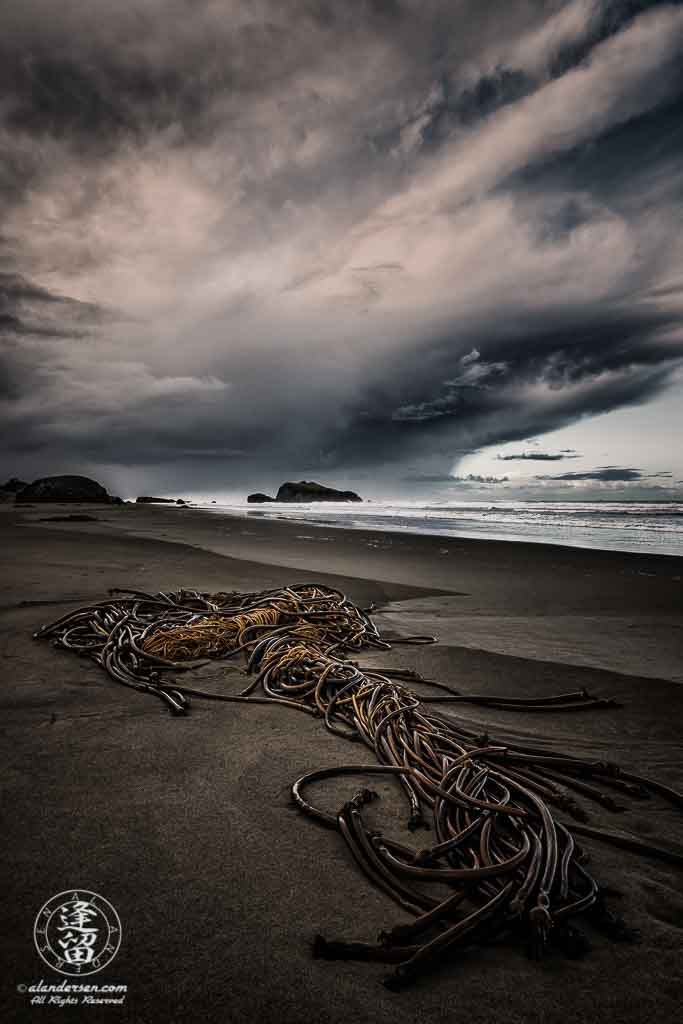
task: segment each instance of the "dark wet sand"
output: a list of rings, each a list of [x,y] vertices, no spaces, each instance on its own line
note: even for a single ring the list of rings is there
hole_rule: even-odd
[[[382,604],[377,620],[386,631],[434,631],[443,641],[433,648],[397,648],[381,661],[419,668],[466,691],[540,695],[584,687],[622,700],[623,708],[590,714],[532,716],[472,708],[458,713],[495,734],[542,737],[546,745],[613,760],[683,788],[681,597],[682,560],[495,542],[430,538],[216,517],[190,510],[135,508],[77,509],[97,517],[96,523],[41,522],[42,518],[74,511],[45,506],[21,511],[0,507],[3,568],[0,619],[3,666],[4,833],[3,1020],[121,1020],[141,1022],[413,1022],[417,1020],[483,1022],[672,1021],[680,1017],[683,940],[683,873],[665,864],[587,841],[595,875],[623,891],[614,908],[643,933],[640,946],[616,944],[587,928],[595,948],[582,962],[552,956],[539,965],[511,944],[471,951],[414,988],[396,995],[382,988],[383,965],[314,961],[309,954],[312,934],[373,941],[378,931],[403,919],[402,913],[358,874],[340,838],[298,815],[289,799],[291,781],[308,769],[363,759],[371,763],[371,753],[328,734],[317,721],[279,707],[195,704],[188,719],[171,719],[156,700],[117,686],[95,666],[31,640],[31,631],[73,605],[101,598],[109,586],[254,590],[312,578],[342,587],[354,601]],[[129,985],[125,1007],[64,1009],[30,1005],[16,985],[61,980],[38,959],[32,940],[33,918],[45,899],[71,886],[94,890],[111,900],[123,920],[124,942],[112,966],[91,980]],[[625,813],[592,812],[592,823],[683,847],[683,822],[664,802],[633,802]],[[402,800],[387,782],[373,813],[386,832],[406,836]],[[215,666],[203,671],[207,684],[238,690],[240,678]],[[349,792],[344,782],[319,788],[320,801],[333,810]]]

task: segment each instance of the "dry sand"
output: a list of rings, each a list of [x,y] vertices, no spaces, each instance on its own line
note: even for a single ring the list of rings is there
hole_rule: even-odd
[[[94,665],[30,640],[32,630],[75,604],[101,598],[110,586],[254,590],[312,578],[341,587],[356,601],[382,604],[376,618],[384,631],[434,631],[442,641],[430,648],[397,648],[381,662],[415,667],[467,691],[539,695],[583,687],[619,698],[625,707],[591,714],[536,716],[464,707],[458,714],[505,736],[543,736],[544,744],[613,760],[682,787],[681,560],[497,542],[445,539],[220,517],[188,509],[130,507],[76,510],[98,517],[94,523],[43,522],[74,509],[0,507],[4,578],[0,602],[3,656],[4,824],[3,1020],[120,1020],[142,1022],[361,1022],[468,1021],[529,1022],[674,1020],[680,1018],[683,938],[683,876],[677,868],[588,841],[594,873],[624,893],[615,906],[643,934],[641,945],[617,945],[588,928],[595,949],[581,962],[551,956],[539,965],[509,944],[469,952],[409,991],[394,994],[382,988],[383,965],[314,961],[309,954],[312,934],[372,941],[380,929],[402,920],[402,912],[358,875],[340,838],[298,815],[289,799],[291,781],[308,769],[372,756],[332,736],[317,722],[279,707],[195,704],[189,718],[174,719],[154,700],[117,686]],[[16,985],[61,980],[37,958],[32,939],[33,918],[44,900],[72,886],[98,891],[115,905],[123,921],[124,943],[112,966],[91,980],[129,985],[125,1007],[64,1009],[31,1006]],[[655,799],[616,815],[594,811],[592,823],[683,847],[683,822],[668,806]],[[380,827],[405,837],[401,799],[387,782],[373,812]],[[350,791],[344,782],[320,788],[319,799],[333,810]],[[241,681],[216,666],[204,671],[208,683],[237,689]]]

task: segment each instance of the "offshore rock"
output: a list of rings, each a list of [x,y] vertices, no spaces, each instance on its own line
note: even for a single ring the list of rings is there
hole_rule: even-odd
[[[159,497],[149,496],[138,496],[135,503],[146,503],[144,504],[153,503],[173,504],[184,503],[181,499],[176,499]]]
[[[291,482],[285,482],[279,489],[275,500],[279,502],[296,502],[300,503],[320,501],[343,502],[361,502],[362,500],[359,495],[352,491],[341,491],[310,481],[301,481],[297,483]]]
[[[11,478],[0,486],[0,491],[8,492],[16,494],[20,492],[29,485],[27,482],[15,478]]]
[[[251,494],[247,497],[247,503],[257,503],[272,502],[276,500],[272,497],[260,492],[255,493]]]
[[[108,494],[105,488],[95,481],[86,477],[75,475],[60,475],[35,480],[22,489],[16,496],[17,503],[29,502],[34,503],[42,502],[61,503],[70,502],[116,504],[121,503],[121,499]]]

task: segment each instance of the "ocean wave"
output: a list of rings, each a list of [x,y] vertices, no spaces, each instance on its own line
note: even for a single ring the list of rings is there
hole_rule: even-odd
[[[234,514],[325,526],[331,528],[369,529],[451,537],[474,537],[648,553],[683,554],[683,505],[679,503],[606,503],[532,502],[511,501],[507,502],[455,502],[448,504],[412,504],[373,502],[362,506],[326,502],[323,510],[318,503],[296,504],[273,503],[254,511],[244,502],[200,506],[216,514]]]

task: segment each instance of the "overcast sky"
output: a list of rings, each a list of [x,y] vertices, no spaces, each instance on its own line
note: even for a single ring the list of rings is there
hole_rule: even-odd
[[[502,497],[683,497],[683,130],[683,5],[635,0],[256,0],[4,0],[0,7],[0,405],[3,477],[82,472],[117,492],[220,496],[274,488],[285,479],[313,478],[372,496]]]

